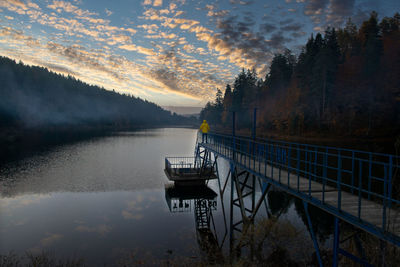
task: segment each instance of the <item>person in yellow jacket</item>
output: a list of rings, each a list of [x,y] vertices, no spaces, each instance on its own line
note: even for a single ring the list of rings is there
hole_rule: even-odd
[[[204,142],[204,138],[207,143],[207,134],[210,129],[210,128],[207,122],[205,121],[207,120],[203,120],[203,122],[200,127],[199,130],[203,131],[202,132],[202,142]]]

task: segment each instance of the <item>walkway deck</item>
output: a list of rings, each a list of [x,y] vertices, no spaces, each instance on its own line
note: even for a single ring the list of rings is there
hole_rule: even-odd
[[[367,159],[356,157],[353,151],[353,159],[346,163],[346,157],[341,155],[346,153],[339,152],[333,160],[332,154],[319,149],[308,151],[298,146],[290,145],[259,143],[249,139],[235,140],[236,145],[233,141],[232,136],[210,135],[207,143],[199,143],[200,146],[232,162],[237,166],[246,170],[255,175],[295,196],[315,205],[357,227],[400,246],[400,219],[399,200],[392,197],[391,179],[393,164],[391,157],[389,162],[383,162],[382,172],[371,170],[377,162],[372,160],[371,152]],[[327,164],[327,160],[334,161],[335,168]],[[351,170],[342,166],[342,164],[351,165]],[[349,182],[342,182],[343,178],[348,178]],[[367,175],[362,169],[367,166]],[[297,159],[293,159],[293,155],[297,155]],[[370,159],[369,165],[364,164]],[[335,179],[331,177],[334,172]],[[235,147],[235,153],[233,153],[233,147]],[[379,193],[374,192],[375,188]]]

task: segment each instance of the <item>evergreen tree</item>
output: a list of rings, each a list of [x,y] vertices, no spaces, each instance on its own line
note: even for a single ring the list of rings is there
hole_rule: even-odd
[[[222,122],[223,123],[226,125],[230,123],[231,119],[231,117],[232,101],[233,96],[232,95],[232,90],[230,85],[228,84],[227,83],[224,95],[223,103],[223,107]]]
[[[236,111],[240,111],[242,108],[242,102],[244,94],[245,89],[247,84],[247,77],[245,72],[243,68],[242,70],[239,74],[235,79],[234,83],[233,96],[232,105],[232,109]]]
[[[361,45],[358,38],[357,34],[358,34],[357,26],[352,22],[351,18],[349,18],[345,25],[344,29],[338,29],[337,34],[338,44],[340,48],[340,52],[343,57],[341,61],[344,61],[346,58],[346,56],[350,56],[357,55],[360,53]]]
[[[363,42],[364,54],[364,65],[363,69],[364,79],[369,83],[366,85],[367,89],[367,94],[366,94],[368,106],[368,127],[367,134],[369,134],[372,127],[372,115],[374,107],[374,99],[376,94],[377,86],[376,75],[380,67],[380,58],[383,50],[382,37],[381,35],[377,17],[379,15],[375,12],[372,12],[369,20],[363,23],[360,29],[361,38]]]
[[[363,46],[365,50],[365,54],[364,73],[367,78],[376,73],[376,71],[379,67],[379,62],[383,47],[382,44],[382,38],[379,27],[377,17],[378,16],[376,12],[372,12],[369,20],[364,22],[360,30],[361,33],[361,37],[363,41]]]
[[[336,76],[337,69],[340,58],[340,51],[336,36],[336,32],[334,28],[327,28],[324,39],[317,38],[319,35],[315,38],[318,42],[315,47],[318,51],[313,68],[311,80],[311,97],[315,99],[314,103],[317,109],[317,115],[321,121],[325,114],[327,106],[329,105]]]
[[[266,83],[267,87],[271,89],[274,93],[278,90],[287,86],[290,80],[292,73],[293,69],[292,62],[289,62],[293,59],[281,54],[276,54],[272,60],[270,70],[266,77]]]

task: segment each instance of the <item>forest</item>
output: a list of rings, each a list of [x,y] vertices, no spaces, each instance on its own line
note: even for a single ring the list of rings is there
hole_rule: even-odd
[[[121,94],[92,85],[84,83],[71,76],[65,76],[51,72],[44,68],[33,66],[28,66],[5,57],[0,57],[0,127],[16,126],[22,128],[38,128],[54,126],[111,126],[115,128],[121,128],[184,124],[190,122],[182,117],[165,110],[153,103],[128,95]]]
[[[87,84],[70,76],[65,76],[51,72],[43,67],[24,65],[22,62],[18,63],[6,57],[0,57],[0,162],[24,151],[49,144],[60,143],[121,130],[132,130],[140,128],[168,126],[190,125],[194,123],[194,118],[187,118],[165,110],[155,104],[130,95],[125,95],[96,86]]]
[[[251,129],[254,108],[257,108],[257,135],[295,136],[300,137],[317,137],[388,138],[393,145],[395,139],[400,133],[400,14],[396,13],[393,17],[385,17],[379,22],[377,12],[372,12],[369,18],[358,27],[349,19],[343,29],[327,28],[324,34],[318,33],[310,37],[298,56],[294,55],[290,50],[274,55],[267,75],[263,78],[259,78],[254,70],[243,70],[236,76],[232,85],[227,84],[224,93],[218,88],[214,102],[209,102],[201,112],[200,119],[207,119],[213,129],[226,130],[232,128],[232,111],[236,112],[236,129]]]

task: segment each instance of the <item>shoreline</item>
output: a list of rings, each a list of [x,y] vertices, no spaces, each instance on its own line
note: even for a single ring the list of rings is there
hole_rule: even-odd
[[[192,125],[166,125],[148,126],[140,125],[142,126],[128,127],[105,127],[83,126],[76,126],[70,127],[62,126],[58,127],[30,128],[9,127],[0,129],[0,166],[4,164],[22,159],[60,145],[64,145],[87,140],[94,138],[110,136],[118,132],[137,131],[148,129],[167,128],[196,128]]]

